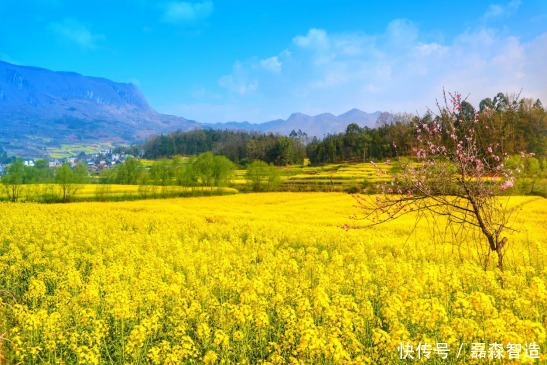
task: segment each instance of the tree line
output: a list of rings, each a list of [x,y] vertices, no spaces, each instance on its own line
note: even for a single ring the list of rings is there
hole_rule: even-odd
[[[326,136],[323,140],[313,139],[306,147],[307,156],[312,163],[336,163],[344,161],[357,161],[380,160],[401,156],[412,156],[412,150],[417,144],[416,126],[430,123],[435,117],[429,112],[420,117],[407,114],[394,114],[384,113],[379,116],[376,128],[360,127],[356,124],[350,124],[345,132]],[[458,117],[463,120],[471,122],[477,114],[477,125],[475,129],[478,140],[486,144],[487,141],[500,144],[501,150],[509,155],[524,153],[531,153],[540,158],[545,158],[547,151],[547,114],[542,105],[540,100],[520,99],[500,93],[493,98],[487,98],[482,100],[479,105],[479,109],[475,109],[470,103],[463,101]]]
[[[139,185],[139,192],[142,197],[158,195],[158,187],[181,186],[192,188],[192,194],[207,193],[201,188],[210,188],[207,192],[213,192],[213,188],[230,186],[236,168],[235,164],[223,155],[215,155],[209,150],[196,156],[185,157],[177,156],[169,159],[165,158],[157,160],[150,166],[144,165],[142,161],[134,157],[130,156],[123,162],[101,172],[98,176],[90,177],[86,165],[82,163],[71,166],[67,163],[57,167],[50,167],[46,160],[36,160],[34,166],[27,166],[21,159],[17,159],[7,166],[0,181],[8,201],[15,202],[22,200],[31,201],[54,202],[68,202],[73,200],[76,194],[83,184],[92,182],[105,185],[97,185],[98,194],[107,194],[111,184],[132,185]],[[259,160],[255,160],[247,166],[245,177],[249,181],[247,189],[255,191],[268,191],[277,189],[281,183],[279,171],[274,165]]]
[[[311,139],[302,131],[293,132],[288,136],[269,133],[208,129],[185,132],[180,131],[168,134],[151,137],[142,145],[133,147],[128,151],[134,153],[142,149],[146,158],[154,159],[179,155],[195,155],[208,151],[225,156],[236,164],[244,165],[255,160],[259,160],[277,165],[300,164],[307,158],[314,164],[390,159],[396,156],[411,156],[413,147],[416,143],[416,135],[415,126],[419,123],[429,123],[434,117],[430,111],[421,116],[415,116],[405,113],[400,114],[382,113],[377,120],[375,128],[361,127],[356,123],[349,124],[343,133],[330,134],[321,139],[315,137]],[[521,152],[532,153],[543,158],[547,152],[547,116],[540,100],[520,99],[516,96],[499,93],[495,97],[482,99],[477,109],[466,101],[462,101],[462,108],[459,112],[464,119],[471,120],[477,114],[480,127],[476,129],[480,140],[497,140],[504,152],[510,154],[517,154]]]
[[[167,158],[177,155],[187,156],[200,154],[209,151],[216,155],[223,155],[236,164],[244,165],[255,160],[260,160],[280,166],[292,164],[302,163],[306,156],[307,135],[301,131],[293,132],[288,136],[278,135],[271,133],[261,133],[225,130],[200,129],[187,132],[178,131],[165,135],[154,136],[148,139],[143,145],[134,147],[127,152],[135,154],[139,150],[144,150],[144,157],[150,159]]]
[[[165,158],[155,161],[153,165],[149,166],[145,166],[140,160],[129,156],[124,163],[119,164],[112,168],[105,170],[101,176],[103,182],[115,184],[164,186],[175,185],[193,187],[222,187],[228,185],[230,179],[236,166],[227,158],[221,155],[215,155],[209,151],[195,156],[184,158],[180,156],[175,156],[170,159]]]
[[[50,167],[48,161],[44,160],[36,160],[34,166],[26,166],[23,161],[19,159],[15,159],[12,163],[7,166],[1,179],[1,182],[8,198],[12,202],[17,202],[23,195],[27,195],[27,200],[30,195],[39,195],[41,200],[48,202],[53,202],[57,201],[66,202],[70,201],[80,187],[80,185],[89,181],[87,166],[81,162],[73,167],[66,163],[58,167],[54,168]],[[35,185],[42,184],[40,191],[30,188],[31,185]]]
[[[101,177],[103,183],[140,185],[144,193],[147,186],[182,186],[194,188],[201,187],[224,187],[230,185],[236,166],[233,162],[223,155],[214,155],[210,150],[195,156],[191,156],[187,158],[180,156],[175,156],[171,159],[163,158],[156,161],[148,169],[140,160],[130,157],[123,163],[104,171]],[[257,159],[247,165],[245,177],[249,182],[249,189],[255,191],[275,190],[280,184],[280,174],[278,169],[273,165]]]

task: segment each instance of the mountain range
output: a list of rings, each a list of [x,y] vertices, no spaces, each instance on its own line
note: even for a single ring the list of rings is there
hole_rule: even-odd
[[[178,130],[186,131],[201,128],[232,129],[289,134],[292,130],[305,132],[310,136],[320,136],[343,131],[349,123],[356,123],[362,126],[373,126],[380,112],[368,113],[355,109],[337,116],[327,113],[311,116],[300,113],[294,113],[286,120],[281,119],[259,124],[244,122],[236,122],[205,124],[179,117],[158,113],[151,107],[135,85],[131,84],[114,82],[104,78],[83,76],[73,72],[56,72],[41,68],[15,65],[0,61],[0,146],[12,154],[23,156],[45,156],[47,148],[64,144],[109,142],[130,143],[142,140],[151,135]]]
[[[219,129],[227,128],[251,131],[270,132],[288,135],[293,131],[300,130],[310,136],[315,136],[320,138],[327,134],[339,133],[345,130],[349,123],[355,123],[361,126],[374,127],[377,119],[381,112],[367,113],[357,109],[353,109],[337,116],[330,113],[325,113],[314,116],[307,115],[302,113],[294,113],[286,120],[280,119],[258,124],[246,122],[233,122],[209,124],[204,124],[204,127]]]

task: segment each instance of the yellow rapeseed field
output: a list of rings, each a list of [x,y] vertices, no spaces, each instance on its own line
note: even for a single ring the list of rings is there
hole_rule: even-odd
[[[426,224],[415,228],[412,217],[367,229],[359,229],[362,222],[349,217],[357,212],[353,198],[345,193],[268,193],[196,198],[109,203],[81,203],[52,205],[0,203],[0,364],[404,364],[547,363],[547,254],[546,199],[511,197],[518,231],[510,236],[504,274],[491,267],[485,270],[476,254],[476,242],[452,242],[449,237],[433,236]]]

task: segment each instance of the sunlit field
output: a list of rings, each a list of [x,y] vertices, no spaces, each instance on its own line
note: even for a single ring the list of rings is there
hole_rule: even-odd
[[[111,201],[169,197],[200,195],[214,195],[233,194],[237,193],[237,189],[226,187],[195,187],[173,186],[137,185],[107,184],[70,184],[69,189],[71,192],[69,201],[73,202],[82,201]],[[61,186],[57,184],[26,184],[21,186],[20,200],[26,202],[52,202],[59,201],[62,196]],[[8,201],[9,199],[5,189],[0,189],[0,200]]]
[[[383,182],[389,180],[389,175],[385,175],[379,174],[379,169],[386,172],[392,169],[393,165],[382,163],[375,165],[369,163],[328,164],[320,166],[294,166],[280,167],[279,170],[282,190],[301,191],[343,191],[356,186],[361,187],[367,184],[375,184],[379,182]],[[242,189],[248,182],[245,177],[246,170],[236,170],[232,179],[232,183],[235,188]]]
[[[411,364],[420,361],[428,364],[545,363],[547,359],[547,254],[546,199],[534,197],[511,197],[517,232],[510,235],[503,274],[495,269],[495,259],[486,270],[477,254],[477,241],[459,242],[432,232],[425,221],[414,229],[415,220],[410,216],[384,225],[362,230],[363,221],[350,218],[358,211],[351,195],[338,193],[265,193],[210,197],[126,202],[57,204],[0,203],[0,364]]]
[[[59,146],[53,147],[47,147],[47,153],[50,158],[58,158],[60,159],[75,156],[82,152],[89,154],[99,153],[102,149],[110,149],[114,147],[111,143],[107,142],[103,142],[100,144],[82,144],[78,143],[70,144],[63,144]]]

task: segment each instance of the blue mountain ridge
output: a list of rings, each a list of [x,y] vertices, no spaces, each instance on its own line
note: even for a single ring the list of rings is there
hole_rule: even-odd
[[[104,78],[84,76],[73,72],[58,72],[36,67],[20,66],[0,61],[0,145],[9,151],[23,152],[27,154],[42,151],[48,146],[75,143],[97,143],[103,141],[129,143],[142,140],[151,135],[179,130],[186,131],[199,128],[230,129],[288,134],[293,130],[301,130],[311,136],[321,137],[326,134],[344,131],[348,123],[356,123],[362,126],[373,126],[380,112],[368,113],[354,109],[338,116],[328,113],[312,116],[294,112],[287,120],[280,119],[258,124],[246,122],[236,122],[204,124],[181,117],[160,114],[152,108],[135,85],[128,83],[118,83]]]

